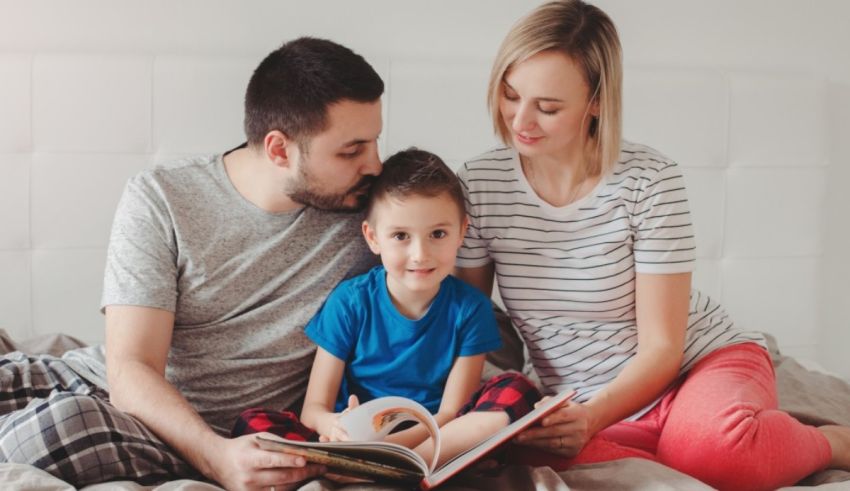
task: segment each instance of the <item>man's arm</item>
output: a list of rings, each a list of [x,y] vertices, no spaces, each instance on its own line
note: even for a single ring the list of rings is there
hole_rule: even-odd
[[[216,434],[203,420],[187,401],[165,378],[165,370],[174,324],[174,313],[159,309],[131,306],[106,306],[106,352],[107,376],[111,401],[115,407],[137,418],[192,465],[206,476],[233,490],[275,486],[284,490],[287,483],[296,483],[320,473],[322,469],[316,466],[307,466],[303,458],[290,455],[262,450],[255,445],[253,434],[234,439],[226,439]]]

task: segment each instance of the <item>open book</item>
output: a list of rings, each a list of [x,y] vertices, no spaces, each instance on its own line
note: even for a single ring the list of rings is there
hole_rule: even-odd
[[[325,465],[334,473],[375,480],[418,484],[423,490],[435,487],[482,458],[486,454],[545,416],[574,396],[575,391],[566,391],[544,400],[531,412],[435,469],[440,449],[440,433],[437,423],[427,409],[414,401],[399,397],[382,397],[363,404],[341,416],[341,422],[352,441],[344,442],[308,442],[288,440],[274,436],[260,435],[256,437],[260,448],[300,455],[308,461]],[[426,463],[423,458],[412,450],[397,444],[380,441],[403,421],[422,423],[428,430],[434,441],[435,454],[432,463]]]

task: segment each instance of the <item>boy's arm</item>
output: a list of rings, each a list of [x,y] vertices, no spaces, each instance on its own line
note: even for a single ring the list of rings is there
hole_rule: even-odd
[[[340,430],[336,424],[338,420],[338,414],[333,411],[345,369],[345,362],[330,353],[321,347],[318,346],[310,377],[301,416],[302,423],[317,432],[322,436],[337,440],[344,435],[339,434]]]
[[[440,427],[455,419],[456,414],[468,401],[470,397],[479,386],[485,358],[485,353],[471,356],[459,356],[455,361],[449,375],[438,412],[434,417]],[[427,439],[429,435],[425,427],[421,423],[408,429],[388,436],[385,441],[401,444],[409,448],[414,448]]]

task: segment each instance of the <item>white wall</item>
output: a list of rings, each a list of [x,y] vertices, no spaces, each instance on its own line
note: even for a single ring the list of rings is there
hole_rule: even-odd
[[[103,337],[98,305],[105,252],[112,213],[126,178],[143,168],[183,154],[221,151],[241,142],[241,97],[250,72],[264,55],[285,40],[307,34],[335,39],[366,55],[387,83],[383,154],[414,144],[437,152],[454,165],[494,143],[483,102],[490,59],[511,23],[539,1],[480,0],[423,2],[380,0],[298,2],[294,1],[155,0],[133,2],[108,0],[0,1],[0,326],[18,337],[64,330],[93,343]],[[626,137],[657,147],[684,165],[700,247],[696,285],[721,299],[740,324],[774,333],[785,351],[818,361],[830,369],[850,377],[850,366],[842,361],[850,344],[850,323],[842,306],[850,297],[850,263],[844,251],[850,250],[850,195],[842,190],[850,175],[850,157],[840,151],[850,132],[850,1],[822,0],[809,5],[789,0],[746,1],[606,0],[597,3],[611,15],[621,31],[626,61]]]

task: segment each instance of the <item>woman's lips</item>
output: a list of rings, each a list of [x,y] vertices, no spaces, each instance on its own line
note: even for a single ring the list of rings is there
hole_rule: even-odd
[[[543,138],[541,137],[531,137],[522,135],[517,133],[516,135],[515,133],[515,138],[521,143],[527,145],[531,145],[537,142]]]

